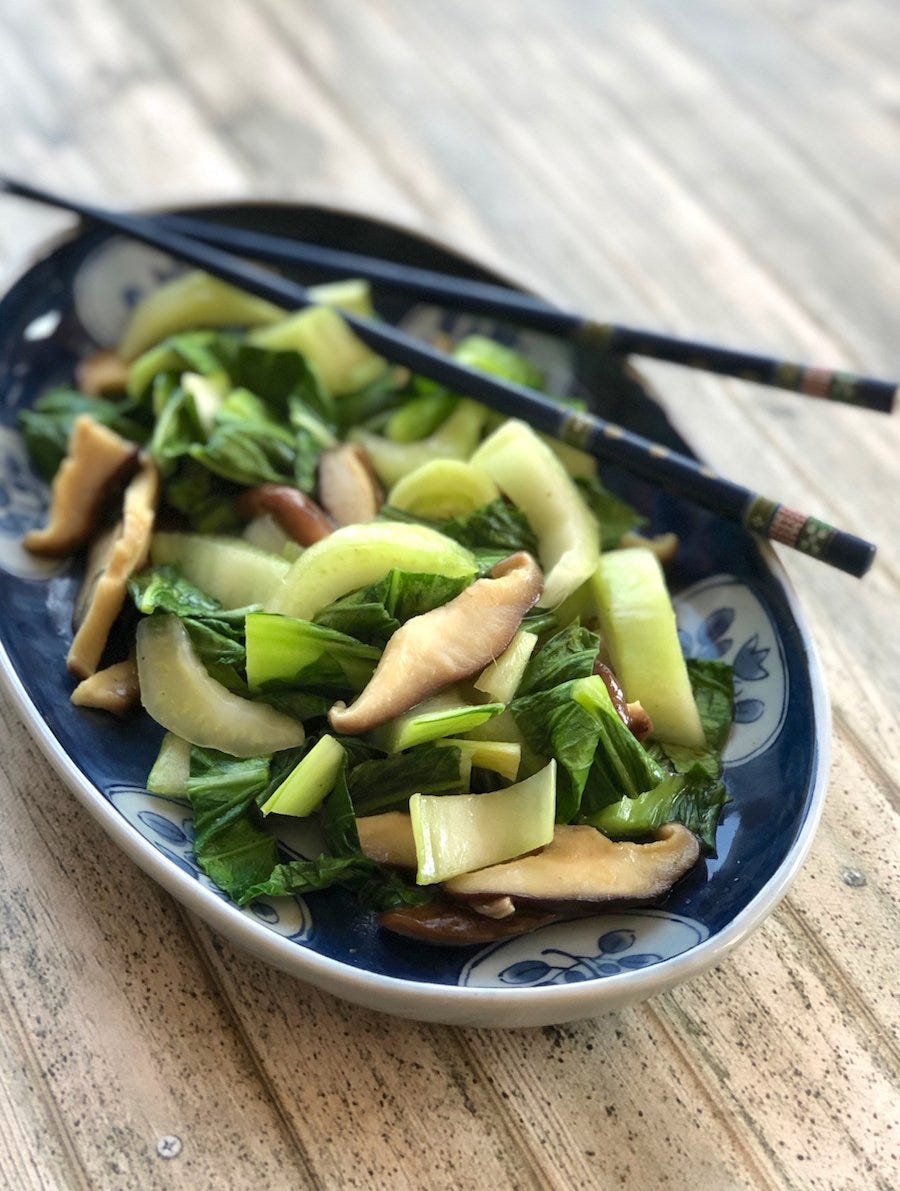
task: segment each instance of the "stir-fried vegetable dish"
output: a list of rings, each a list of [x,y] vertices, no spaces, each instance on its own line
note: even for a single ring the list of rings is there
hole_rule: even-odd
[[[721,752],[732,720],[732,674],[725,663],[684,659],[663,569],[678,542],[643,536],[644,518],[602,486],[594,459],[377,357],[346,327],[339,307],[371,315],[369,290],[359,281],[319,287],[316,306],[292,315],[201,274],[188,274],[152,293],[137,307],[119,346],[81,362],[77,388],[47,392],[21,419],[33,463],[53,486],[47,525],[25,537],[27,549],[52,557],[87,554],[68,658],[75,704],[124,716],[140,705],[166,731],[146,788],[192,805],[197,863],[236,902],[344,887],[389,930],[438,944],[483,942],[606,908],[656,902],[713,850],[724,801]],[[473,334],[451,348],[464,363],[539,389],[544,379],[531,361],[500,343]],[[305,820],[310,846],[302,857],[278,844],[288,818]]]

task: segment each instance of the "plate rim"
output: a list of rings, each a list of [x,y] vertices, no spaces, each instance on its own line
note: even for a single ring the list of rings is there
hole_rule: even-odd
[[[729,955],[777,906],[795,880],[810,851],[823,814],[830,764],[832,725],[830,701],[815,641],[793,584],[770,543],[756,539],[762,563],[781,588],[805,657],[816,731],[807,813],[795,842],[774,873],[743,910],[718,931],[688,951],[651,966],[580,983],[537,988],[468,987],[382,974],[358,967],[277,935],[235,905],[175,866],[127,821],[96,786],[85,776],[48,727],[29,696],[1,640],[0,645],[0,684],[15,706],[29,732],[61,780],[122,851],[167,892],[231,942],[294,977],[358,1005],[413,1020],[494,1026],[549,1024],[596,1015],[645,998],[700,975]],[[449,243],[381,217],[333,205],[249,198],[147,207],[134,209],[180,211],[236,208],[248,205],[298,211],[316,209],[388,227],[450,252],[479,270],[491,269]],[[4,296],[35,266],[84,232],[86,224],[80,220],[41,239],[0,275],[0,296]]]

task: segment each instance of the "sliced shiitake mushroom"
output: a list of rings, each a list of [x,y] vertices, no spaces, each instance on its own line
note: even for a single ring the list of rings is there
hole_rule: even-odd
[[[591,826],[557,825],[552,842],[544,849],[513,860],[451,879],[440,886],[439,900],[422,907],[407,907],[383,914],[379,920],[383,928],[441,945],[461,945],[515,936],[550,922],[586,916],[604,910],[659,902],[696,863],[700,854],[699,840],[679,822],[661,826],[653,843],[614,842]],[[396,811],[357,820],[361,846],[367,855],[381,863],[404,869],[416,868],[415,847],[410,816]],[[451,912],[448,902],[467,912],[463,917]]]
[[[379,918],[379,926],[393,933],[432,945],[453,946],[481,945],[522,934],[548,924],[557,918],[553,914],[524,912],[498,919],[486,916],[470,907],[439,901],[420,906],[404,906],[382,913]]]
[[[683,824],[673,822],[660,827],[654,841],[649,843],[614,842],[591,826],[557,825],[552,842],[539,852],[448,880],[441,888],[448,898],[468,903],[509,896],[517,909],[554,913],[568,918],[615,906],[649,904],[662,898],[696,863],[700,855],[699,841]]]
[[[319,459],[318,472],[318,491],[320,503],[338,527],[375,520],[383,502],[383,494],[364,448],[357,443],[347,443],[333,449],[323,452]]]
[[[248,521],[269,513],[289,538],[303,546],[309,546],[332,533],[336,525],[323,509],[310,497],[295,487],[271,483],[267,483],[244,491],[237,501],[237,515]]]
[[[160,489],[159,471],[151,458],[145,457],[137,474],[126,489],[121,520],[96,542],[90,553],[86,576],[75,607],[76,632],[66,660],[69,670],[82,680],[95,673],[105,647],[109,632],[125,601],[128,580],[147,560]]]
[[[378,863],[398,868],[417,869],[417,858],[414,838],[409,814],[398,811],[391,811],[359,818],[356,822],[360,845],[365,855]]]
[[[66,455],[52,483],[50,512],[47,527],[29,532],[22,543],[29,552],[52,557],[61,557],[72,553],[88,541],[98,529],[103,511],[111,496],[137,467],[139,453],[136,444],[123,438],[88,415],[81,415],[75,420]]]
[[[535,560],[526,552],[519,552],[494,566],[490,579],[479,579],[447,604],[409,620],[391,638],[368,685],[349,708],[337,702],[328,714],[331,725],[338,733],[357,734],[379,727],[420,703],[430,695],[483,669],[506,649],[524,617],[541,595],[543,576]]]
[[[70,696],[72,703],[78,706],[105,710],[117,715],[123,715],[139,703],[140,691],[136,659],[133,655],[124,661],[116,663],[97,672],[80,682]]]
[[[602,678],[618,716],[640,742],[652,735],[653,727],[651,718],[639,701],[628,702],[614,672],[598,656],[593,667],[593,674]]]
[[[80,391],[86,394],[97,396],[107,393],[125,390],[128,380],[129,366],[115,349],[102,349],[81,360],[76,367],[76,378]]]

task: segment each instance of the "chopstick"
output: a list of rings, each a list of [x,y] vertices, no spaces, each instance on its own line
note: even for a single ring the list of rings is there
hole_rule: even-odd
[[[886,413],[893,411],[898,386],[896,382],[856,375],[850,372],[805,365],[656,332],[592,320],[548,304],[537,297],[494,284],[481,282],[297,240],[185,216],[162,216],[159,221],[168,229],[259,261],[312,268],[331,276],[357,276],[383,287],[454,308],[495,317],[622,355],[632,354],[775,387],[812,397]]]
[[[476,371],[395,328],[345,313],[344,318],[357,335],[376,351],[445,386],[480,401],[506,416],[524,419],[535,428],[622,467],[636,475],[721,516],[740,523],[762,537],[779,542],[859,578],[873,565],[875,545],[811,516],[799,513],[719,475],[692,459],[590,413],[570,409],[533,390]],[[152,218],[99,209],[13,180],[0,178],[1,191],[74,212],[86,219],[157,248],[256,295],[288,308],[310,306],[313,301],[303,286],[217,248],[159,226]]]

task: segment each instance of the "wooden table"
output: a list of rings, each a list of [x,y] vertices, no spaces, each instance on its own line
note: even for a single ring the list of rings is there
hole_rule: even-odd
[[[711,974],[627,1012],[561,1028],[505,1032],[418,1026],[347,1006],[235,952],[125,860],[57,780],[7,703],[2,714],[0,872],[0,1180],[8,1188],[304,1187],[891,1188],[898,1186],[898,796],[898,421],[660,366],[646,369],[695,446],[724,472],[881,543],[878,565],[863,582],[784,556],[818,639],[835,711],[830,799],[815,846],[789,897],[756,935]],[[255,195],[324,201],[388,217],[438,235],[561,300],[609,316],[887,375],[900,373],[900,74],[900,10],[889,0],[815,4],[799,0],[638,0],[630,4],[408,0],[223,0],[215,6],[181,0],[6,0],[0,11],[0,113],[5,171],[100,201],[142,202]],[[65,220],[5,199],[0,210],[0,252],[7,263]]]

